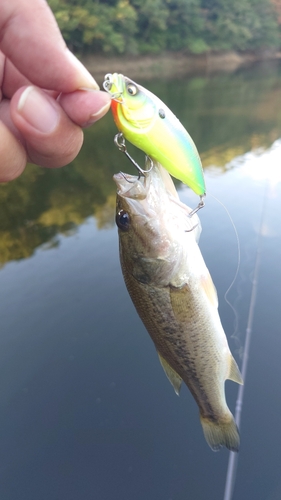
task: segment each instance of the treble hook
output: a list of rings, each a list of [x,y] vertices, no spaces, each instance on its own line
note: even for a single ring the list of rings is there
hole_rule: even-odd
[[[148,155],[147,157],[151,165],[149,169],[147,170],[142,169],[138,164],[131,156],[128,152],[126,146],[125,139],[122,133],[120,132],[115,135],[114,140],[115,144],[121,152],[125,154],[138,171],[138,181],[141,176],[146,177],[147,174],[150,173],[154,165],[152,160]],[[202,208],[203,208],[205,204],[204,199],[205,195],[200,195],[200,201],[195,209],[192,210],[188,215],[189,219],[195,214]],[[126,181],[130,183],[136,182],[129,180],[123,172],[120,172]],[[190,230],[186,230],[185,232],[191,232],[198,226],[197,222]]]
[[[127,158],[128,158],[138,171],[138,178],[139,180],[141,176],[146,177],[147,174],[150,173],[154,165],[152,160],[148,155],[147,157],[151,165],[149,169],[147,170],[142,169],[138,164],[131,156],[128,152],[126,146],[125,140],[123,134],[119,133],[115,135],[114,140],[115,145],[118,147],[119,151],[120,151],[125,154]]]
[[[202,208],[204,207],[205,203],[204,204],[204,199],[205,195],[201,195],[200,197],[200,201],[197,207],[188,214],[189,219],[190,218],[195,214]],[[196,223],[191,229],[187,230],[185,230],[185,232],[189,232],[193,231],[197,226],[198,228],[199,223]]]
[[[195,224],[191,229],[187,230],[185,230],[185,232],[189,232],[193,231],[197,226],[198,228],[199,223]]]
[[[195,214],[201,209],[205,206],[204,197],[207,195],[203,194],[205,195],[200,195],[200,202],[199,202],[197,207],[189,213],[188,217],[190,218]]]

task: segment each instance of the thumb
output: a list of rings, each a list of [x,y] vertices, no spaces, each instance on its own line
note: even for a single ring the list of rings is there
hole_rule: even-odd
[[[95,80],[75,56],[68,50],[52,13],[45,0],[0,0],[0,48],[6,56],[28,80],[39,87],[67,93],[82,87],[98,89]]]

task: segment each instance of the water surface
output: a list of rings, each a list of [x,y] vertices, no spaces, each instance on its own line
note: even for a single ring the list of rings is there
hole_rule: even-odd
[[[204,441],[196,404],[186,388],[176,397],[160,366],[154,347],[127,294],[119,266],[117,233],[114,223],[115,188],[111,175],[121,170],[132,171],[129,162],[113,145],[115,126],[110,115],[86,133],[85,143],[79,157],[67,168],[53,171],[30,166],[18,180],[0,187],[1,218],[0,223],[0,308],[1,312],[0,361],[0,495],[2,500],[93,500],[215,500],[222,499],[229,451],[213,453]],[[221,317],[232,350],[240,366],[245,338],[258,238],[261,231],[261,262],[241,426],[241,446],[233,500],[278,500],[281,496],[281,364],[281,310],[280,293],[281,271],[281,68],[274,64],[263,64],[232,74],[209,75],[173,82],[154,81],[146,85],[171,107],[188,129],[199,149],[205,169],[208,194],[206,206],[200,213],[203,229],[200,246],[218,291]],[[235,315],[223,297],[236,272],[238,255],[236,234],[226,212],[214,196],[228,208],[238,232],[241,250],[241,260],[238,276],[228,296],[236,311],[239,326],[235,330]],[[189,189],[177,182],[181,199],[192,207],[198,202]],[[228,405],[234,412],[237,384],[226,382]],[[131,148],[131,153],[142,162],[143,155]]]

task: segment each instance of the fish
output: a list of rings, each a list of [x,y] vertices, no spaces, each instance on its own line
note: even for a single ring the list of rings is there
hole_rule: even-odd
[[[117,187],[116,210],[116,223],[118,227],[120,261],[125,284],[135,307],[155,346],[162,366],[177,395],[183,382],[187,385],[199,408],[200,419],[206,440],[212,450],[217,451],[223,446],[233,451],[238,451],[240,443],[239,431],[233,416],[226,403],[224,382],[227,378],[243,385],[242,377],[237,364],[231,353],[218,311],[218,302],[216,290],[198,245],[201,229],[200,221],[196,213],[190,218],[191,209],[181,202],[170,175],[159,163],[155,163],[151,171],[143,178],[121,173],[113,175]]]
[[[151,159],[160,163],[172,175],[187,185],[198,195],[205,196],[206,188],[200,156],[192,139],[182,124],[168,107],[155,95],[143,87],[122,74],[114,73],[105,76],[104,87],[110,94],[112,98],[111,107],[114,119],[118,129],[128,141],[146,153]]]

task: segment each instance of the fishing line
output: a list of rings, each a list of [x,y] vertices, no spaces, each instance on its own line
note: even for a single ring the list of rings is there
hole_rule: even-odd
[[[257,243],[256,254],[252,284],[252,288],[249,309],[245,339],[245,343],[242,361],[241,372],[244,384],[239,386],[236,402],[235,413],[235,420],[239,429],[240,427],[241,417],[244,393],[250,346],[255,308],[256,302],[258,282],[261,259],[262,235],[262,229],[264,222],[268,197],[269,181],[265,188],[262,209]],[[238,461],[238,453],[230,452],[229,457],[224,494],[223,500],[232,500],[236,477],[236,473]]]
[[[236,309],[231,303],[227,297],[230,291],[233,287],[238,275],[240,267],[241,259],[241,250],[239,236],[235,224],[231,215],[225,204],[212,194],[208,193],[208,195],[217,201],[224,209],[230,221],[234,231],[236,239],[237,249],[237,264],[235,273],[233,278],[231,282],[224,295],[224,299],[233,312],[234,316],[234,331],[231,337],[235,337],[238,329],[238,314]]]

